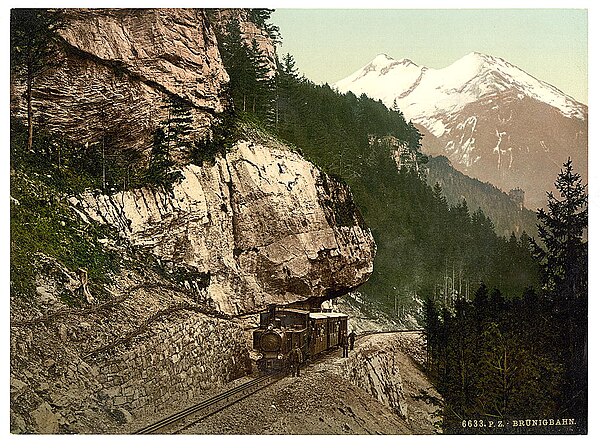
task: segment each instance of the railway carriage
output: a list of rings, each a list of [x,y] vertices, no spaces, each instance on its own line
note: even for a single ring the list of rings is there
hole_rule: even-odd
[[[253,332],[253,349],[260,353],[260,357],[257,362],[259,370],[263,371],[282,370],[289,366],[290,353],[294,350],[298,350],[301,355],[301,362],[330,349],[341,345],[342,334],[347,334],[348,315],[342,313],[326,312],[311,312],[307,310],[271,306],[268,311],[260,314],[260,327]]]
[[[311,333],[311,343],[309,346],[309,355],[313,356],[334,347],[341,345],[341,339],[342,332],[347,332],[347,323],[348,315],[341,313],[337,313],[329,312],[327,313],[309,313],[309,320],[313,325],[313,329]]]

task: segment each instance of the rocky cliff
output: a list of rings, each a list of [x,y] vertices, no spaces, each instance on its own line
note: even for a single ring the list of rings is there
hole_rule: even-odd
[[[424,434],[441,432],[441,414],[442,398],[427,378],[419,366],[424,364],[425,359],[423,335],[416,333],[377,334],[365,337],[347,359],[343,366],[343,375],[354,384],[368,392],[379,401],[390,408],[411,426],[412,432]]]
[[[224,157],[218,157],[214,165],[207,163],[201,167],[190,165],[182,169],[184,179],[173,187],[173,191],[141,189],[119,193],[110,196],[89,194],[70,200],[86,219],[92,219],[114,227],[135,246],[150,251],[167,265],[169,270],[184,270],[188,276],[182,279],[182,286],[208,295],[218,310],[231,314],[240,314],[263,308],[269,303],[285,303],[338,296],[364,283],[371,273],[375,247],[370,231],[364,224],[347,187],[331,179],[296,153],[274,142],[268,145],[243,141]]]
[[[65,25],[59,32],[62,39],[60,62],[36,79],[33,94],[34,117],[36,124],[45,126],[48,130],[61,133],[78,143],[93,143],[107,137],[112,138],[120,151],[130,148],[142,149],[150,147],[152,132],[169,117],[170,97],[175,95],[189,104],[192,119],[190,139],[200,138],[210,132],[210,127],[215,115],[224,110],[228,101],[224,90],[229,78],[222,64],[214,33],[204,11],[197,9],[67,9],[64,16]],[[24,118],[26,112],[26,105],[23,97],[24,83],[16,76],[11,84],[11,113]]]
[[[11,433],[116,433],[116,426],[141,417],[149,418],[200,399],[207,389],[217,387],[244,375],[251,366],[245,332],[254,313],[270,303],[318,302],[350,291],[368,279],[373,267],[374,241],[353,202],[349,189],[320,171],[290,148],[249,128],[246,137],[199,167],[178,159],[182,178],[169,188],[155,186],[105,194],[89,191],[74,195],[36,163],[11,169],[11,214],[26,216],[16,234],[27,236],[31,225],[58,230],[56,237],[19,258],[27,267],[21,271],[30,276],[32,291],[14,293],[11,286]],[[118,152],[148,150],[153,132],[169,113],[169,99],[175,96],[187,102],[192,114],[191,139],[209,134],[216,116],[230,104],[224,89],[229,78],[221,62],[211,24],[202,10],[68,10],[62,36],[62,62],[37,80],[33,97],[36,122],[81,144],[92,144],[109,136]],[[76,240],[65,236],[80,234],[99,252],[119,259],[119,270],[91,280],[86,272],[97,260],[94,256],[70,257],[50,245]],[[25,113],[18,76],[11,86],[11,116],[22,119]],[[26,207],[44,207],[45,213],[20,214]],[[90,232],[97,222],[106,225],[101,234]]]
[[[116,228],[137,247],[148,249],[165,263],[168,270],[183,268],[182,286],[206,292],[219,310],[233,314],[248,312],[269,303],[293,302],[313,297],[329,297],[341,294],[363,283],[371,271],[375,244],[354,207],[349,190],[321,173],[311,164],[274,141],[271,146],[239,142],[229,154],[203,166],[186,165],[185,157],[171,154],[179,163],[185,179],[172,190],[139,189],[106,196],[89,194],[71,201],[84,218],[102,222]],[[273,46],[268,34],[251,21],[249,12],[244,10],[158,9],[66,9],[64,13],[65,26],[60,29],[61,61],[36,79],[33,95],[36,122],[79,143],[89,144],[110,139],[113,147],[111,156],[127,157],[129,147],[143,152],[149,148],[153,133],[170,114],[170,100],[175,97],[189,105],[192,120],[187,138],[195,140],[211,133],[211,125],[219,113],[230,106],[226,88],[229,78],[223,65],[213,30],[235,18],[246,39],[256,39],[268,58],[274,59]],[[24,117],[26,107],[22,97],[22,77],[14,76],[10,108],[16,117]]]

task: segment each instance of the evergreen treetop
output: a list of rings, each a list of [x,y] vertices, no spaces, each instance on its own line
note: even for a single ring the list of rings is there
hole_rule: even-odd
[[[588,215],[586,186],[582,184],[581,176],[573,171],[572,162],[570,157],[564,164],[554,184],[560,197],[555,197],[553,192],[548,192],[548,211],[539,208],[537,215],[539,220],[538,231],[543,246],[531,240],[535,255],[542,265],[544,286],[549,290],[561,288],[563,293],[576,294],[576,282],[581,280],[582,273],[579,268],[581,257],[587,257],[586,244],[583,238],[588,222]]]

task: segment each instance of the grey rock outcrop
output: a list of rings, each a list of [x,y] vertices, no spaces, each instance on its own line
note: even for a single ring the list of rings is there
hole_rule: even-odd
[[[412,427],[414,433],[429,433],[433,427],[439,432],[441,424],[439,409],[442,404],[442,398],[418,366],[422,361],[423,342],[418,339],[422,336],[416,334],[381,334],[369,336],[359,342],[357,347],[343,365],[343,375],[354,384],[368,392],[379,401],[392,409]]]
[[[299,155],[280,145],[240,142],[224,157],[218,157],[214,165],[208,163],[201,167],[190,165],[182,168],[184,179],[175,185],[172,192],[144,188],[110,195],[88,195],[70,200],[86,219],[92,219],[113,226],[134,245],[147,249],[169,266],[178,265],[203,275],[208,282],[197,287],[205,289],[218,311],[234,314],[246,313],[263,307],[269,303],[291,303],[312,298],[326,298],[340,295],[364,283],[372,272],[375,245],[370,231],[364,224],[347,187],[328,177]]]

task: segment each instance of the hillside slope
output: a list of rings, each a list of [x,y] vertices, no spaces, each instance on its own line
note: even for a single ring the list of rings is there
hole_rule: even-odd
[[[387,435],[406,434],[440,434],[441,397],[428,380],[412,356],[422,350],[422,342],[410,335],[393,335],[373,335],[358,339],[355,349],[348,358],[341,358],[339,349],[327,354],[304,368],[299,378],[286,377],[274,385],[216,415],[210,417],[186,430],[185,434],[279,434],[283,435],[298,434],[348,435],[371,434]]]
[[[438,183],[449,202],[453,204],[460,203],[464,198],[470,210],[480,209],[493,221],[497,235],[509,238],[513,232],[518,238],[524,231],[530,236],[537,236],[537,218],[534,212],[523,207],[523,203],[503,192],[489,183],[485,183],[465,175],[453,168],[449,160],[443,156],[429,158],[427,180],[429,185],[433,186]]]
[[[369,229],[364,225],[348,187],[324,173],[288,146],[247,125],[233,142],[215,139],[218,151],[195,165],[174,160],[167,166],[173,182],[150,182],[131,188],[126,181],[149,162],[147,157],[132,165],[130,149],[155,157],[158,123],[168,111],[159,100],[163,93],[190,101],[190,134],[203,135],[229,99],[222,83],[227,79],[207,17],[199,10],[71,10],[62,36],[81,51],[64,50],[65,64],[45,73],[34,99],[59,106],[47,111],[48,128],[35,128],[33,150],[27,149],[27,131],[18,123],[24,112],[18,93],[23,81],[14,73],[11,145],[11,295],[10,424],[12,433],[108,433],[137,418],[163,412],[175,403],[186,404],[207,390],[241,377],[251,367],[244,330],[247,324],[239,315],[252,315],[270,303],[318,302],[354,289],[369,278],[376,249]],[[100,181],[117,159],[129,163],[113,185]],[[121,96],[105,110],[103,128],[95,121],[102,110],[102,87],[110,91]],[[174,49],[160,45],[199,45],[187,54],[170,62],[162,56]],[[119,141],[105,158],[106,128],[116,132]],[[185,80],[198,76],[197,90],[187,90]],[[89,156],[92,147],[102,150],[100,159]],[[123,123],[136,127],[130,133]],[[146,114],[156,119],[144,122]]]

